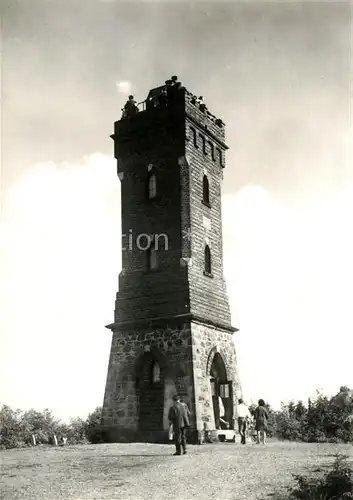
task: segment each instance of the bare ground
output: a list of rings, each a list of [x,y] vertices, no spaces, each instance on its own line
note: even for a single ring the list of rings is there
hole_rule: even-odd
[[[223,443],[212,445],[190,446],[186,456],[172,456],[174,450],[172,445],[143,444],[111,444],[44,448],[40,447],[18,450],[0,451],[0,499],[5,500],[53,500],[62,499],[73,500],[114,499],[173,499],[187,500],[192,498],[213,500],[244,499],[250,500],[270,498],[275,491],[282,491],[280,497],[284,498],[285,487],[292,483],[292,473],[305,473],[320,466],[331,466],[337,453],[347,455],[353,464],[353,446],[348,445],[269,442],[265,447],[253,444],[246,445]]]

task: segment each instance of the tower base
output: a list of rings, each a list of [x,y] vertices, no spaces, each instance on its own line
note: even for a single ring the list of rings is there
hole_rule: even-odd
[[[113,336],[102,415],[102,430],[107,441],[112,442],[170,442],[168,438],[169,424],[168,413],[175,394],[179,394],[191,411],[190,428],[188,432],[188,441],[193,444],[217,440],[217,430],[221,416],[233,429],[236,410],[237,398],[242,396],[237,368],[235,347],[231,328],[212,325],[194,319],[181,322],[170,322],[159,328],[149,326],[113,331]]]

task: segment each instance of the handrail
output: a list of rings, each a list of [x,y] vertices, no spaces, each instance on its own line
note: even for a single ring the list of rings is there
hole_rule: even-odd
[[[224,123],[221,119],[210,113],[205,104],[198,102],[198,101],[195,95],[185,89],[186,100],[191,104],[202,111],[208,119],[222,129],[224,127]],[[147,99],[137,103],[136,106],[139,112],[146,111],[147,107]],[[122,118],[126,117],[125,111],[123,107],[122,110]]]
[[[145,111],[146,109],[146,100],[142,101],[138,103],[137,102],[137,106],[140,110],[141,111]],[[140,109],[140,105],[142,105],[142,109]]]

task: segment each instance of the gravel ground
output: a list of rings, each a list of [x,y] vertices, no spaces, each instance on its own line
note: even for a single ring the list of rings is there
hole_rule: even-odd
[[[291,473],[305,473],[308,469],[331,464],[336,453],[346,454],[353,463],[353,447],[348,445],[289,443],[270,442],[265,446],[251,444],[244,446],[237,444],[225,443],[189,447],[188,455],[172,457],[174,450],[171,445],[143,444],[111,444],[27,449],[0,451],[1,468],[0,473],[0,500],[52,500],[63,499],[72,500],[117,499],[155,500],[160,499],[187,500],[192,498],[217,500],[270,498],[275,491],[282,490],[292,482]]]

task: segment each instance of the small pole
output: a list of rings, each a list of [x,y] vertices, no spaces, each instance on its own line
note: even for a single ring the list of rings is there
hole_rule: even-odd
[[[36,446],[36,441],[35,434],[32,434],[32,440],[33,446]]]
[[[54,433],[54,442],[55,446],[58,446],[58,442],[57,437]]]

